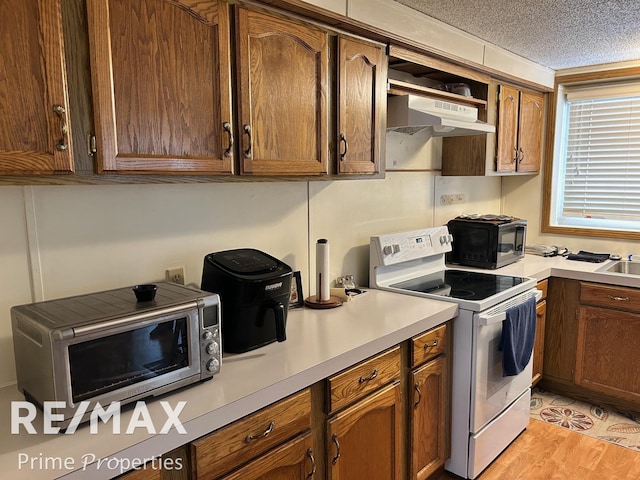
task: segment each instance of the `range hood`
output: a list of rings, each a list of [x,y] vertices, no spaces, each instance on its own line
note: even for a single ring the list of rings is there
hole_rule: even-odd
[[[432,136],[447,137],[495,133],[495,126],[488,124],[477,119],[477,108],[448,102],[437,99],[408,94],[388,97],[387,112],[387,132],[397,132],[411,135],[428,129]]]

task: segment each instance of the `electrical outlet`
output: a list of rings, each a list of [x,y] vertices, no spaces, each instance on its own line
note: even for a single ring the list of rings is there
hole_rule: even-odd
[[[440,195],[440,206],[449,205],[460,204],[465,203],[466,199],[464,193],[459,193],[455,194]]]
[[[165,273],[166,273],[166,280],[172,282],[184,285],[185,283],[185,271],[183,266],[178,266],[180,267],[175,267],[167,269]]]

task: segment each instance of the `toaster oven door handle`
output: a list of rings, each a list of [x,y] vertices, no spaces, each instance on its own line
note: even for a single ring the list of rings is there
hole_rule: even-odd
[[[278,342],[282,342],[286,340],[285,309],[283,303],[278,303],[273,306],[275,316],[275,320],[276,338]]]
[[[198,308],[198,304],[194,301],[179,305],[146,312],[112,320],[108,320],[98,323],[84,326],[74,327],[73,330],[74,337],[81,336],[112,329],[118,327],[140,323],[155,318],[161,318],[170,315],[193,310]]]

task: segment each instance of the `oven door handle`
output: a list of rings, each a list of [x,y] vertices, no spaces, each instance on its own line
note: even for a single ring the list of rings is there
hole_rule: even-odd
[[[479,318],[478,325],[481,326],[487,326],[495,324],[504,321],[506,318],[506,307],[504,310],[494,314],[480,314],[478,318]],[[536,302],[539,301],[542,296],[542,291],[536,290],[535,294]]]

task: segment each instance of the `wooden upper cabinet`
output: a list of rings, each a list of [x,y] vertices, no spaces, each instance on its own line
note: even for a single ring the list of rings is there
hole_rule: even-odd
[[[386,72],[384,47],[359,40],[340,36],[338,43],[338,104],[337,171],[341,174],[365,174],[378,173],[380,169],[381,147],[385,126],[382,122],[386,111]]]
[[[0,175],[23,175],[68,173],[73,171],[73,159],[63,44],[61,5],[60,0],[2,0],[0,7]]]
[[[328,172],[328,33],[313,27],[243,8],[237,8],[236,33],[239,126],[241,166],[241,174],[268,175],[295,175],[324,174]]]
[[[506,85],[499,85],[497,132],[496,165],[496,172],[539,172],[542,154],[542,132],[544,120],[544,94],[537,92],[521,91],[517,88]]]
[[[498,108],[497,134],[496,147],[496,171],[516,171],[518,123],[519,90],[515,88],[504,85],[499,85]]]
[[[214,1],[206,2],[194,0],[87,0],[97,150],[97,169],[99,173],[189,173],[212,174],[233,173],[233,165],[229,33],[229,15],[227,3]]]
[[[536,172],[540,170],[542,154],[542,138],[544,119],[544,98],[543,94],[535,92],[522,92],[520,102],[519,121],[518,146],[520,155],[518,161],[517,171],[522,172]]]

